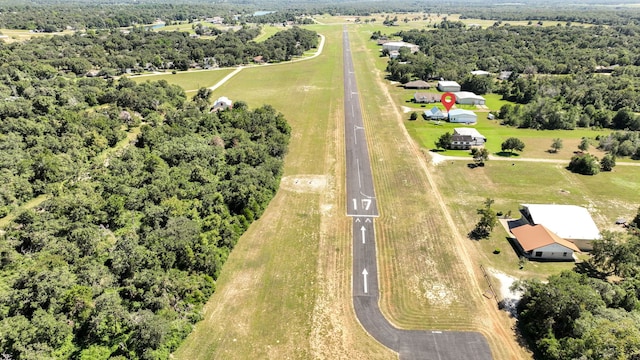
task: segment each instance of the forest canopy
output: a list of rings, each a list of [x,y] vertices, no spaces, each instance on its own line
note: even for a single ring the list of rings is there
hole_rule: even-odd
[[[202,306],[214,291],[219,271],[242,233],[261,215],[278,188],[291,130],[284,116],[268,105],[252,109],[237,99],[232,109],[212,113],[207,89],[203,89],[190,101],[182,88],[163,81],[138,83],[126,78],[79,77],[47,61],[46,50],[81,49],[73,43],[85,41],[84,49],[105,50],[95,39],[56,37],[0,47],[3,62],[0,66],[0,150],[0,215],[14,218],[0,233],[0,356],[16,359],[166,359],[201,317]],[[172,44],[183,35],[135,33],[130,38],[115,34],[105,36],[113,54],[128,53],[137,58],[142,50],[139,40]],[[299,39],[285,35],[275,39],[281,44],[295,49]],[[31,201],[38,205],[21,210],[21,205]]]

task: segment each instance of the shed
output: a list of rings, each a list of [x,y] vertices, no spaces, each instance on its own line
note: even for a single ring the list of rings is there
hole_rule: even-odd
[[[532,225],[526,224],[510,230],[515,237],[517,246],[523,255],[530,259],[551,260],[571,261],[575,260],[574,253],[580,251],[576,245],[571,242],[561,238],[557,235],[542,225]]]
[[[449,122],[454,123],[462,123],[471,124],[477,122],[477,115],[473,111],[461,109],[455,109],[448,112],[448,116]]]
[[[448,81],[443,80],[439,81],[437,86],[438,90],[442,91],[443,92],[456,92],[460,91],[461,87],[457,82],[453,81]]]
[[[475,76],[487,76],[491,73],[483,70],[473,70],[475,71],[471,71],[471,74]]]
[[[475,105],[485,105],[486,100],[481,96],[474,94],[476,93],[465,91],[459,91],[454,93],[456,100],[456,104]]]

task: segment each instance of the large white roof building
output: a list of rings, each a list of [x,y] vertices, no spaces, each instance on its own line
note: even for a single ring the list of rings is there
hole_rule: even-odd
[[[591,250],[592,246],[591,241],[601,239],[600,232],[587,209],[579,206],[571,205],[539,204],[522,204],[522,214],[531,224],[540,224],[562,238],[571,241],[575,244],[582,250]]]

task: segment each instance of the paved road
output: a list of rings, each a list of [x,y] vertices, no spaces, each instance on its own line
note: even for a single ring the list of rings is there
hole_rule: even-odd
[[[374,225],[374,220],[379,215],[375,195],[368,151],[348,36],[346,27],[343,33],[345,116],[347,207],[347,215],[353,217],[353,272],[352,291],[354,308],[358,319],[364,328],[378,341],[399,354],[400,359],[475,360],[488,360],[492,358],[487,341],[480,333],[470,332],[414,331],[398,329],[391,325],[380,311]]]

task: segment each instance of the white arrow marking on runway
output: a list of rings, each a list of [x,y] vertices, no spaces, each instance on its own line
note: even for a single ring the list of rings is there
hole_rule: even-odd
[[[362,273],[364,280],[364,292],[365,294],[368,293],[367,284],[367,277],[368,273],[366,269],[367,268],[365,268]]]
[[[365,218],[365,222],[371,223],[371,221],[368,217],[366,220]]]
[[[356,221],[357,222],[361,222],[360,218],[356,218],[355,222]]]
[[[365,235],[366,229],[363,225],[361,228],[362,238],[362,243],[365,244]]]

